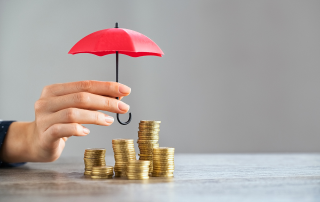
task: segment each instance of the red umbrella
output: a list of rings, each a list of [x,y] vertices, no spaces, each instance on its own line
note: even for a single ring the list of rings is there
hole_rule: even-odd
[[[69,52],[69,54],[88,53],[93,54],[98,56],[102,56],[110,54],[116,54],[116,82],[118,82],[118,54],[124,54],[132,57],[149,56],[157,56],[162,57],[164,54],[160,48],[150,39],[144,35],[135,31],[127,29],[118,28],[118,24],[117,22],[115,28],[106,29],[95,32],[90,34],[83,38],[74,45]],[[121,122],[119,118],[119,114],[117,114],[117,119],[120,124],[125,125],[129,124],[131,120],[131,113],[129,113],[129,120],[126,122]]]

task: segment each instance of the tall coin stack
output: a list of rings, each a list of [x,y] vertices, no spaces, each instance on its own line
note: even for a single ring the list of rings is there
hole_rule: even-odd
[[[113,176],[113,167],[111,166],[94,166],[93,168],[92,166],[91,177],[93,179],[103,179],[112,178]]]
[[[105,166],[106,164],[105,160],[105,156],[106,150],[102,148],[89,148],[85,150],[84,157],[85,170],[84,174],[87,175],[91,175],[91,171],[93,166]]]
[[[159,137],[160,125],[161,121],[153,121],[143,120],[139,122],[138,140],[139,141],[137,141],[140,152],[139,157],[140,155],[139,160],[145,160],[150,161],[150,167],[149,172],[151,175],[153,168],[153,148],[159,148],[159,144],[158,143]]]
[[[160,148],[154,148],[153,151],[153,169],[152,176],[155,177],[173,177],[174,167],[174,148],[162,147],[158,147]]]
[[[114,171],[115,173],[115,177],[125,177],[126,175],[126,167],[128,162],[132,160],[136,160],[136,152],[135,152],[133,139],[113,139],[112,141],[112,145],[114,153],[115,161]]]
[[[150,161],[134,160],[136,161],[129,161],[127,165],[127,178],[130,180],[134,180],[149,179],[149,173]]]

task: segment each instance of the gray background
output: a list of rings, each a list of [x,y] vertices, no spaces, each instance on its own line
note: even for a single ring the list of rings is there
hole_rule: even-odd
[[[164,58],[154,57],[133,58],[120,55],[120,82],[132,87],[132,94],[123,100],[131,106],[133,121],[129,126],[122,126],[115,122],[111,127],[88,126],[92,133],[86,137],[73,137],[68,140],[63,156],[82,156],[85,147],[106,147],[108,153],[112,154],[111,139],[120,137],[137,139],[138,122],[142,119],[161,120],[160,145],[175,147],[178,152],[319,152],[320,106],[320,1],[201,1],[197,0],[191,1],[84,1],[0,0],[0,118],[30,121],[34,120],[33,106],[45,85],[57,83],[91,79],[96,80],[115,80],[115,55],[100,57],[88,54],[68,55],[69,49],[81,38],[97,30],[114,27],[114,23],[118,21],[120,26],[140,32],[151,38],[161,47],[165,54]],[[121,115],[125,121],[129,115]]]

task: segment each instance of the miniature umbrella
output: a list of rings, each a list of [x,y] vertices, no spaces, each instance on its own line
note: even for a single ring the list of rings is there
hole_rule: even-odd
[[[88,35],[79,41],[73,46],[69,52],[69,54],[88,53],[93,54],[98,56],[102,56],[110,54],[116,54],[116,82],[118,82],[118,54],[124,54],[132,57],[149,56],[157,56],[162,57],[163,53],[161,49],[150,39],[144,35],[135,31],[127,29],[118,28],[118,24],[117,22],[115,28],[106,29],[95,32]],[[117,114],[117,119],[120,124],[125,125],[129,124],[131,120],[131,113],[129,113],[129,120],[126,122],[121,122],[119,118],[119,114]]]

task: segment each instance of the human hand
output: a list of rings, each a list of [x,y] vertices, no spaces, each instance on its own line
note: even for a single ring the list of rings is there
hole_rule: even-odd
[[[88,81],[71,82],[70,83],[58,84],[47,86],[43,89],[40,99],[35,104],[35,121],[30,123],[26,124],[27,138],[25,143],[29,149],[25,149],[25,156],[23,153],[17,161],[50,162],[58,159],[65,146],[65,143],[70,136],[86,136],[91,131],[80,124],[93,124],[107,126],[112,125],[114,118],[96,110],[100,110],[122,114],[128,112],[130,106],[115,98],[130,95],[131,89],[125,85],[114,82]],[[11,139],[9,132],[14,132],[14,126],[20,123],[13,123],[13,130],[9,129],[7,139]],[[10,142],[6,141],[4,147],[10,146]],[[2,151],[2,158],[4,155],[6,161],[6,156]],[[10,153],[9,149],[4,149],[6,151]],[[11,161],[13,157],[11,156]]]

